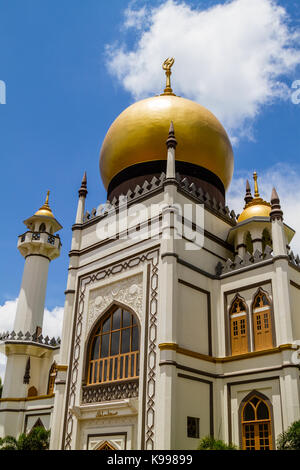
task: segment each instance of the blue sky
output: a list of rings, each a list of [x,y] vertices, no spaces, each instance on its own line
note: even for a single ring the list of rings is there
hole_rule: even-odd
[[[98,0],[0,0],[0,80],[5,81],[7,89],[6,104],[0,106],[0,152],[2,168],[0,207],[2,216],[0,278],[0,305],[18,296],[24,262],[16,247],[18,235],[26,231],[22,221],[31,215],[43,204],[47,190],[51,189],[50,204],[56,217],[65,228],[60,233],[63,245],[61,257],[51,263],[46,303],[48,309],[63,305],[66,282],[71,233],[77,206],[77,193],[84,170],[88,175],[88,210],[97,206],[107,198],[99,174],[99,153],[103,139],[111,123],[123,109],[134,101],[134,94],[126,82],[126,69],[121,77],[106,52],[108,44],[115,55],[137,50],[139,42],[148,24],[139,24],[136,19],[133,27],[125,24],[124,11],[130,6],[130,12],[148,8],[148,20],[154,6],[159,7],[166,2],[149,2],[139,1],[128,3],[123,0],[102,1]],[[300,146],[300,107],[287,98],[283,99],[276,96],[272,105],[270,100],[260,104],[252,117],[243,122],[243,133],[237,124],[241,111],[237,113],[231,133],[238,140],[234,148],[236,187],[240,188],[241,177],[250,176],[255,169],[266,178],[266,187],[272,178],[280,182],[280,188],[288,187],[291,177],[295,188],[300,188],[299,152]],[[276,4],[285,8],[289,16],[287,22],[290,32],[300,29],[300,1],[281,1]],[[276,76],[289,90],[294,80],[300,80],[300,64]],[[191,9],[204,9],[227,3],[222,1],[188,1],[184,3]],[[141,96],[149,94],[149,89],[156,84],[156,79],[147,87],[139,91]],[[183,80],[178,78],[178,88],[185,90]],[[294,47],[299,47],[299,38],[294,39]],[[229,123],[230,111],[223,113]],[[236,192],[231,196],[234,203],[238,196]],[[223,112],[221,102],[214,105]],[[180,59],[176,64],[179,78]],[[176,85],[176,69],[174,69],[174,85]],[[251,79],[248,88],[251,95]],[[172,48],[170,55],[177,53]],[[111,65],[109,70],[107,60]]]

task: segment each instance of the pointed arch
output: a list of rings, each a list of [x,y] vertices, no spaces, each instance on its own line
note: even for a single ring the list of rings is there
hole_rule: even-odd
[[[267,246],[273,248],[272,238],[271,237],[269,230],[266,228],[265,227],[262,233],[262,252],[264,253]]]
[[[55,381],[57,373],[57,366],[56,362],[53,362],[53,364],[51,366],[49,373],[48,383],[47,392],[48,395],[55,393],[54,392]]]
[[[37,387],[31,386],[28,390],[28,395],[26,396],[30,397],[34,397],[38,396],[38,392],[36,388]]]
[[[140,339],[140,328],[139,321],[136,314],[129,308],[118,302],[114,302],[103,314],[93,327],[86,346],[86,354],[87,358],[85,374],[87,385],[95,385],[103,383],[122,381],[139,377]]]
[[[259,288],[254,297],[252,304],[253,338],[254,336],[254,350],[261,350],[270,349],[274,347],[274,333],[273,335],[274,328],[272,310],[272,306],[270,298],[267,292],[266,292],[261,288]]]
[[[101,442],[100,446],[95,449],[96,450],[111,450],[116,451],[117,449],[108,441],[106,441],[102,443]]]
[[[229,312],[230,317],[231,355],[237,355],[247,353],[249,349],[248,334],[247,306],[245,300],[237,293],[231,304]]]
[[[246,246],[246,250],[248,253],[253,254],[253,243],[251,233],[248,231],[245,235],[244,242]]]
[[[35,428],[40,427],[45,429],[45,427],[41,419],[39,418],[38,418],[35,423],[32,427],[29,433],[30,434]]]
[[[268,397],[253,389],[242,401],[239,408],[240,434],[240,445],[243,450],[272,450],[274,446],[273,411],[272,405]]]

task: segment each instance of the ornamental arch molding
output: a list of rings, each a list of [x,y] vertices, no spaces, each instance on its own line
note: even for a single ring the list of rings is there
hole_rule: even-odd
[[[90,314],[89,293],[93,287],[97,288],[100,281],[107,281],[113,278],[111,283],[116,282],[115,275],[128,274],[128,279],[132,270],[144,267],[147,278],[146,282],[145,321],[146,328],[145,333],[145,353],[149,360],[143,366],[145,385],[143,389],[143,417],[145,424],[142,431],[141,444],[141,449],[154,450],[155,446],[155,439],[157,388],[156,381],[158,362],[157,328],[158,324],[158,288],[159,258],[159,245],[147,251],[141,252],[79,277],[77,283],[77,294],[74,309],[71,346],[66,389],[65,410],[62,441],[62,449],[71,450],[75,438],[74,434],[76,425],[73,409],[80,396],[81,384],[79,384],[80,369],[80,357],[83,357],[84,342],[82,336],[83,331],[90,331],[99,314],[95,312],[88,316],[88,324],[84,324],[86,311]],[[119,291],[114,300],[122,302]],[[137,314],[140,309],[131,306]],[[111,303],[112,299],[107,302],[107,306]]]
[[[264,394],[256,390],[253,390],[247,394],[241,401],[238,409],[239,431],[239,443],[240,449],[243,449],[243,426],[242,422],[243,418],[242,415],[245,405],[250,402],[253,398],[257,397],[257,398],[262,400],[267,406],[269,410],[270,416],[270,420],[271,442],[272,449],[276,448],[275,438],[274,421],[273,406],[271,400]]]
[[[83,385],[87,385],[87,378],[89,365],[90,353],[91,344],[97,329],[104,320],[106,316],[110,314],[114,307],[123,309],[127,311],[133,315],[136,319],[138,325],[139,333],[139,344],[141,341],[141,322],[139,317],[135,311],[130,307],[122,302],[116,301],[112,301],[110,305],[107,307],[105,309],[94,322],[87,334],[85,342],[84,351],[83,376],[83,382],[82,380]]]

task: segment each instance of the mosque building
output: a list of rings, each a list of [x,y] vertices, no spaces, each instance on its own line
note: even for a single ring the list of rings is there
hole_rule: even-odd
[[[170,82],[173,59],[167,59],[163,66],[168,80],[163,94],[134,103],[119,115],[106,134],[100,154],[100,172],[107,194],[107,202],[90,211],[86,209],[87,178],[85,173],[79,190],[78,207],[73,229],[61,340],[44,336],[42,327],[49,264],[60,255],[61,244],[58,232],[62,227],[51,212],[48,193],[45,204],[31,217],[25,220],[26,232],[18,237],[18,249],[26,260],[13,332],[1,333],[1,350],[8,357],[2,397],[0,401],[0,436],[18,435],[40,425],[51,430],[51,449],[121,450],[196,449],[200,439],[209,434],[244,449],[258,450],[275,449],[277,436],[300,418],[299,342],[300,336],[300,259],[294,255],[289,246],[295,233],[285,222],[277,192],[274,188],[269,202],[260,197],[258,176],[255,172],[253,190],[247,181],[244,211],[238,217],[226,204],[226,193],[233,175],[234,158],[230,141],[222,125],[212,113],[197,103],[175,95]]]

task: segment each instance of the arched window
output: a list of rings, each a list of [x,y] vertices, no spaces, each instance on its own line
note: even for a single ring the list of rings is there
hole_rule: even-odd
[[[263,230],[262,237],[262,249],[263,253],[265,252],[265,248],[268,246],[272,248],[272,240],[269,232],[266,228]]]
[[[231,343],[231,354],[234,355],[242,354],[248,352],[248,342],[247,325],[247,321],[246,306],[244,302],[240,297],[236,297],[232,304],[230,311]]]
[[[37,389],[33,386],[31,386],[28,390],[28,395],[26,396],[30,397],[34,397],[38,396],[38,394]]]
[[[110,312],[103,319],[93,336],[91,343],[89,356],[88,379],[88,385],[125,380],[131,378],[137,378],[139,375],[139,329],[135,315],[120,307],[114,306]]]
[[[42,223],[39,228],[39,232],[45,232],[46,231],[46,227],[44,223]]]
[[[250,232],[247,232],[245,239],[246,250],[248,253],[253,254],[253,245],[252,238]]]
[[[271,415],[269,406],[266,401],[257,395],[253,395],[248,401],[246,401],[242,409],[241,417],[242,431],[242,444],[243,450],[271,450],[272,448]]]
[[[51,366],[49,374],[48,385],[47,394],[49,395],[54,393],[54,389],[55,381],[57,373],[57,366],[55,362]]]
[[[260,350],[269,349],[273,347],[272,327],[271,310],[270,302],[266,294],[260,289],[255,298],[253,304],[253,320],[254,342],[255,350]]]

